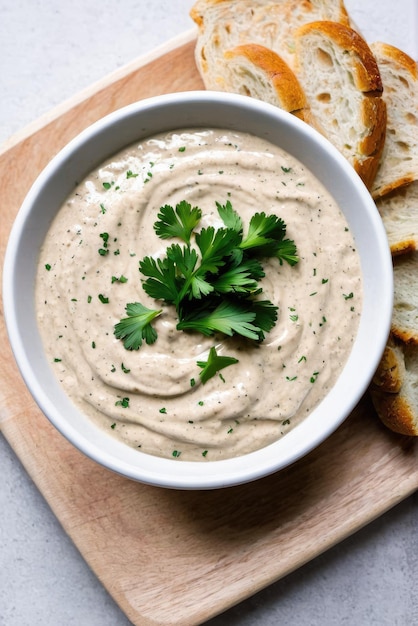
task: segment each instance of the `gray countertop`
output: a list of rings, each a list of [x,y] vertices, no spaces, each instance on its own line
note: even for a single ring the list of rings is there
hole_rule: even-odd
[[[114,2],[107,0],[16,0],[12,3],[0,0],[0,142],[55,106],[111,72],[193,26],[188,14],[193,2],[189,0],[121,0]],[[418,497],[417,493],[362,530],[293,573],[209,622],[213,626],[267,626],[283,624],[290,626],[372,626],[401,626],[418,625]],[[90,570],[64,531],[4,438],[0,435],[0,626],[124,626],[130,623]],[[346,6],[369,41],[379,39],[397,45],[416,58],[418,29],[416,0],[380,0],[346,0]]]

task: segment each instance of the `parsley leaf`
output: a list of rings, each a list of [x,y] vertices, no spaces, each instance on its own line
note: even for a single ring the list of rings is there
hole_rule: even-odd
[[[275,256],[278,258],[281,264],[285,260],[289,265],[293,266],[297,264],[299,260],[297,253],[297,249],[294,241],[287,239],[283,239],[279,244],[277,248]]]
[[[286,226],[283,220],[279,217],[275,215],[271,215],[267,216],[264,212],[254,214],[250,221],[249,227],[247,235],[243,240],[240,246],[246,252],[251,255],[271,257],[277,257],[281,263],[285,260],[291,265],[295,265],[299,260],[296,252],[296,246],[293,240],[284,239],[286,232]]]
[[[178,276],[173,259],[167,256],[162,259],[148,256],[143,259],[139,264],[139,268],[142,274],[149,277],[143,284],[144,291],[151,297],[158,300],[162,300],[170,304],[176,303],[178,294],[183,285],[184,281]]]
[[[151,325],[152,320],[160,314],[162,310],[153,310],[148,308],[137,302],[135,303],[130,303],[126,305],[126,312],[128,317],[120,320],[114,327],[114,333],[117,339],[124,339],[124,347],[128,350],[138,350],[142,344],[143,339],[148,344],[153,344],[157,338],[157,333]]]
[[[215,347],[211,347],[209,352],[207,361],[197,361],[197,365],[202,368],[202,370],[199,375],[200,379],[203,384],[207,382],[211,378],[217,374],[220,370],[230,365],[238,363],[238,359],[233,357],[218,355]]]
[[[203,296],[207,295],[213,291],[213,287],[205,280],[206,270],[202,265],[197,266],[198,260],[198,255],[195,249],[187,246],[180,247],[178,244],[174,244],[167,249],[167,256],[175,266],[177,275],[182,276],[182,285],[175,302],[178,309],[183,299],[187,297],[190,301],[193,298],[199,299]]]
[[[277,317],[277,308],[270,303],[266,306],[259,302],[256,307],[252,301],[237,302],[226,300],[221,300],[217,306],[211,309],[207,307],[197,309],[187,312],[183,319],[177,325],[177,329],[182,330],[192,330],[200,332],[205,335],[209,336],[217,332],[230,336],[237,334],[256,341],[264,338],[263,329],[257,325],[258,319],[262,320],[266,329],[271,323],[273,326]],[[270,319],[270,324],[266,320]]]
[[[256,248],[263,248],[267,245],[276,240],[282,240],[286,231],[285,224],[283,220],[275,215],[266,216],[264,212],[253,214],[250,222],[248,232],[241,245],[241,248],[245,249]]]
[[[252,309],[255,314],[255,319],[256,323],[259,328],[259,339],[261,342],[264,338],[264,332],[262,331],[269,332],[273,328],[277,320],[277,315],[278,307],[271,302],[267,300],[252,300]]]
[[[253,294],[257,293],[259,289],[257,281],[265,275],[261,264],[255,259],[251,259],[242,263],[235,263],[216,277],[213,284],[216,291],[220,293],[232,293]]]
[[[231,229],[220,228],[216,230],[211,226],[201,230],[196,236],[196,243],[200,250],[202,256],[201,263],[205,271],[209,271],[213,273],[217,272],[219,268],[225,265],[225,257],[228,257],[232,251],[241,241],[241,237],[239,233]]]
[[[226,227],[242,234],[243,228],[243,224],[241,218],[238,213],[234,210],[230,201],[228,200],[225,205],[221,205],[220,203],[216,202],[217,209],[220,216]]]
[[[201,210],[197,207],[192,208],[187,201],[184,200],[176,205],[175,209],[169,205],[162,206],[158,215],[159,220],[154,225],[155,233],[162,239],[166,239],[174,237],[178,237],[189,245],[192,232],[195,227],[200,221],[202,214]]]

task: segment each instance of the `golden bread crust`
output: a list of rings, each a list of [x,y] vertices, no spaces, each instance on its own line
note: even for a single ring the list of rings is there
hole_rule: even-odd
[[[372,381],[373,386],[383,392],[392,393],[397,393],[400,391],[405,375],[405,365],[401,350],[395,343],[393,338],[389,338],[388,342],[386,346],[381,360]]]
[[[382,198],[396,190],[418,179],[418,64],[408,55],[394,46],[380,42],[374,42],[371,47],[377,61],[382,78],[384,88],[383,97],[387,106],[387,127],[386,142],[376,176],[371,191],[375,200]]]
[[[371,189],[377,173],[384,148],[386,136],[386,125],[387,113],[385,101],[379,97],[371,97],[367,96],[363,102],[363,119],[364,127],[368,129],[368,134],[358,143],[358,150],[361,158],[355,159],[353,163],[354,168],[362,179],[368,189]]]
[[[378,66],[375,58],[368,44],[360,34],[350,27],[337,22],[323,20],[309,23],[299,27],[295,33],[296,37],[301,38],[315,33],[330,39],[339,47],[356,59],[354,63],[356,71],[353,74],[356,87],[361,91],[365,93],[369,92],[381,95],[383,91],[383,86]]]
[[[371,48],[376,58],[377,54],[388,59],[391,59],[400,66],[404,67],[416,81],[418,78],[418,65],[416,61],[402,50],[392,45],[382,42],[374,42],[371,47]]]
[[[307,96],[309,105],[317,127],[341,152],[352,165],[368,188],[372,186],[379,167],[385,144],[387,115],[386,104],[382,97],[383,87],[378,67],[371,49],[363,38],[350,27],[337,22],[323,21],[315,21],[299,27],[295,32],[296,50],[296,59],[295,72]]]
[[[380,419],[389,429],[400,434],[410,436],[418,436],[418,399],[416,381],[417,381],[418,353],[415,347],[408,346],[391,335],[389,339],[379,366],[370,386],[370,393],[373,404]]]
[[[410,403],[407,398],[401,395],[382,392],[372,388],[371,393],[372,401],[382,423],[391,430],[397,433],[408,436],[418,436],[418,425],[414,408]]]
[[[257,44],[243,44],[226,51],[224,55],[227,61],[241,57],[245,59],[253,66],[261,70],[277,93],[277,98],[281,103],[282,108],[291,113],[299,112],[307,107],[306,97],[295,74],[284,60],[276,53],[272,50]]]

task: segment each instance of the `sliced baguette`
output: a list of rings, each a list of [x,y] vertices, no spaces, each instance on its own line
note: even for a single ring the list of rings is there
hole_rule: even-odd
[[[391,335],[386,346],[381,360],[377,370],[373,378],[372,383],[373,387],[383,392],[392,393],[398,393],[402,386],[405,376],[405,363],[403,351],[401,346],[397,344],[393,336]]]
[[[295,33],[297,62],[295,72],[305,92],[317,126],[330,141],[334,144],[353,166],[368,188],[372,187],[384,146],[386,129],[386,106],[382,96],[383,87],[377,63],[366,41],[353,29],[338,23],[327,21],[316,21],[300,27]]]
[[[414,253],[401,255],[394,258],[394,302],[392,318],[392,334],[397,338],[405,343],[410,343],[418,346],[418,291],[417,287],[418,271],[418,252],[412,252]]]
[[[323,0],[197,0],[190,12],[190,16],[198,26],[198,33],[195,54],[196,64],[207,90],[227,90],[224,80],[225,72],[224,52],[239,45],[251,43],[259,44],[276,52],[291,67],[293,66],[294,50],[293,32],[298,26],[311,21],[321,19],[340,21],[345,24],[349,24],[349,17],[342,0],[331,1]]]
[[[418,250],[418,180],[414,182],[396,189],[392,193],[388,194],[383,197],[376,199],[376,204],[385,227],[392,255],[395,256]]]
[[[305,121],[309,117],[309,113],[305,95],[294,73],[283,59],[273,51],[258,44],[245,44],[226,51],[224,55],[226,62],[225,86],[228,91],[243,94],[270,103],[296,115]]]
[[[418,179],[418,64],[409,56],[397,48],[381,42],[371,43],[371,48],[377,61],[384,88],[383,96],[387,107],[387,126],[386,141],[381,160],[371,192],[375,199],[381,197],[402,186]]]
[[[389,429],[400,434],[410,436],[418,436],[418,347],[397,343],[390,340],[377,372],[370,386],[370,393],[374,407],[380,419]]]

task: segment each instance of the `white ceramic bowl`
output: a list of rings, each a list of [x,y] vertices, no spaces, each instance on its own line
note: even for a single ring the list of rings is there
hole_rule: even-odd
[[[145,483],[178,489],[210,489],[248,482],[279,470],[299,459],[327,438],[346,418],[364,393],[379,362],[389,331],[392,307],[392,266],[386,236],[376,208],[367,190],[352,168],[331,144],[300,120],[272,106],[247,97],[203,91],[174,94],[148,99],[121,109],[92,125],[73,140],[50,162],[31,188],[14,223],[5,258],[3,294],[6,325],[15,357],[23,377],[36,402],[49,420],[68,440],[89,457],[120,474]],[[193,126],[226,128],[248,132],[263,137],[285,149],[307,166],[334,196],[349,222],[361,258],[364,286],[364,303],[358,334],[348,361],[337,382],[325,399],[306,419],[277,442],[257,451],[237,458],[211,462],[186,462],[152,457],[119,442],[97,427],[72,404],[60,386],[45,356],[37,326],[34,301],[34,288],[38,254],[52,218],[77,183],[103,160],[137,140],[161,132]]]

